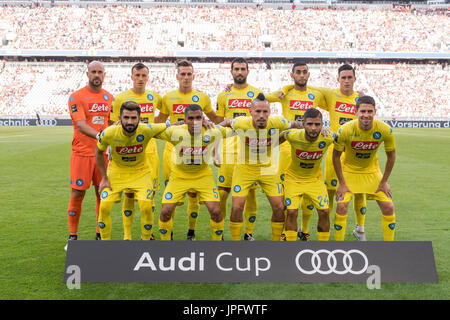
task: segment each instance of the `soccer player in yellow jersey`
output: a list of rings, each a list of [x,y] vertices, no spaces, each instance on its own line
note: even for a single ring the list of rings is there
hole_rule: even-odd
[[[102,240],[111,240],[111,210],[114,203],[121,200],[122,192],[133,193],[136,200],[138,200],[141,213],[141,240],[150,240],[152,235],[153,221],[153,185],[151,179],[151,173],[145,151],[148,144],[153,137],[167,128],[167,124],[147,124],[139,123],[141,106],[133,101],[127,101],[122,104],[119,119],[122,124],[109,127],[103,131],[99,137],[95,153],[98,166],[102,176],[100,184],[101,196],[99,223],[100,232]],[[111,145],[111,159],[107,173],[103,153]]]
[[[191,104],[197,104],[201,106],[204,112],[212,122],[217,123],[216,114],[212,108],[210,98],[204,93],[197,90],[193,89],[192,85],[194,78],[194,71],[192,63],[186,60],[177,62],[177,72],[176,77],[179,83],[179,88],[169,92],[163,96],[162,106],[159,114],[155,119],[155,123],[164,122],[170,117],[171,122],[179,121],[184,119],[184,109]],[[199,203],[198,199],[194,193],[188,192],[188,216],[189,228],[187,236],[187,240],[195,240],[195,228],[199,210]],[[171,143],[166,143],[163,158],[163,173],[165,185],[167,184],[171,169],[170,155],[173,147]]]
[[[245,203],[249,190],[255,182],[259,183],[263,191],[266,195],[272,208],[272,217],[271,221],[272,233],[272,240],[279,241],[284,225],[285,218],[284,213],[283,189],[280,177],[277,173],[277,169],[272,167],[271,154],[274,143],[278,143],[279,132],[292,128],[300,128],[300,124],[295,121],[288,121],[281,117],[274,116],[270,117],[270,105],[261,92],[251,104],[250,117],[238,117],[232,120],[225,120],[221,125],[231,127],[240,136],[238,154],[238,163],[233,173],[232,206],[229,224],[232,240],[239,241],[241,238],[243,223],[243,219],[242,215]]]
[[[217,101],[217,110],[216,115],[219,123],[227,119],[233,119],[239,116],[250,116],[251,101],[262,91],[248,84],[247,79],[249,73],[248,62],[242,58],[235,58],[231,64],[231,74],[233,78],[233,84],[229,90],[222,91],[218,96]],[[220,198],[220,203],[222,215],[225,219],[227,210],[227,201],[232,185],[232,178],[237,159],[237,141],[238,137],[234,136],[223,141],[222,158],[219,165],[216,161],[215,165],[219,167],[218,174],[218,186]],[[245,221],[244,240],[250,241],[254,241],[253,231],[257,213],[257,186],[253,186],[249,191],[249,195],[245,204],[244,213]]]
[[[326,102],[321,92],[313,89],[307,86],[310,75],[309,69],[305,61],[298,61],[292,66],[291,77],[294,81],[294,87],[287,92],[281,100],[278,96],[278,91],[277,91],[266,96],[269,102],[280,102],[282,105],[282,112],[285,119],[293,121],[294,120],[302,121],[305,113],[308,109],[320,107],[325,110]],[[313,203],[307,198],[302,198],[301,204],[302,210],[301,227],[297,234],[302,241],[307,241],[309,237],[309,222],[312,216],[314,207]],[[284,182],[286,171],[291,161],[291,145],[287,142],[280,145],[279,166],[279,175]],[[284,232],[281,240],[285,239]]]
[[[339,88],[333,89],[311,87],[322,93],[325,98],[326,102],[324,109],[329,112],[331,131],[336,132],[345,123],[356,118],[356,102],[359,96],[358,92],[354,91],[354,84],[356,80],[355,71],[351,65],[345,64],[338,68],[338,78]],[[354,198],[354,209],[356,217],[356,226],[352,233],[359,241],[366,241],[366,237],[364,228],[366,209],[366,196],[363,194],[357,194]],[[334,146],[332,145],[328,150],[325,167],[325,180],[327,187],[330,202],[329,207],[333,209],[336,190],[338,186],[338,180],[332,162],[332,155]],[[282,89],[283,93],[287,91],[291,86],[287,86]]]
[[[375,100],[369,96],[365,96],[358,99],[356,106],[357,119],[348,122],[340,128],[337,134],[333,156],[333,164],[340,183],[336,192],[337,205],[334,224],[335,232],[335,240],[344,240],[346,225],[346,217],[348,209],[348,204],[353,194],[367,194],[369,198],[377,201],[382,213],[382,228],[385,242],[394,240],[395,226],[395,216],[391,190],[388,184],[388,180],[393,168],[396,159],[395,140],[391,127],[382,121],[374,119],[376,113]],[[382,175],[378,161],[377,152],[382,142],[384,142],[384,147],[387,157],[384,173]],[[344,149],[343,160],[339,159]]]
[[[280,143],[286,140],[290,143],[291,153],[291,162],[286,172],[286,176],[284,184],[285,190],[285,204],[287,208],[286,231],[286,241],[295,241],[297,238],[297,215],[300,202],[301,199],[307,197],[317,210],[319,219],[317,228],[319,241],[327,241],[330,235],[329,228],[329,224],[328,196],[322,173],[321,164],[324,155],[329,146],[333,144],[333,135],[328,135],[324,136],[321,132],[323,127],[322,114],[318,109],[310,109],[306,111],[304,115],[303,122],[304,129],[293,129],[286,132],[282,132],[280,136]]]
[[[140,105],[141,109],[141,122],[146,123],[154,123],[155,113],[155,109],[161,109],[162,98],[156,91],[146,89],[149,77],[149,70],[147,66],[142,63],[136,63],[131,70],[131,77],[133,84],[132,88],[119,94],[114,98],[113,105],[111,109],[111,120],[115,121],[119,121],[120,106],[127,101],[134,101]],[[145,151],[147,161],[149,162],[152,176],[151,180],[155,191],[159,189],[159,158],[155,139],[151,139]],[[134,211],[134,195],[131,193],[125,193],[122,210],[124,230],[124,240],[131,240],[131,234]]]
[[[191,104],[185,108],[184,125],[170,128],[157,136],[160,139],[162,139],[174,145],[171,155],[172,157],[172,166],[168,183],[164,191],[159,226],[160,235],[162,240],[171,240],[173,225],[172,213],[177,205],[183,204],[186,193],[193,192],[198,196],[200,203],[204,203],[211,215],[210,223],[212,240],[222,240],[224,225],[224,220],[221,214],[219,202],[219,194],[213,176],[212,171],[209,165],[211,157],[211,148],[217,140],[232,134],[232,130],[228,128],[217,126],[207,130],[202,127],[203,112],[201,107],[196,104]]]

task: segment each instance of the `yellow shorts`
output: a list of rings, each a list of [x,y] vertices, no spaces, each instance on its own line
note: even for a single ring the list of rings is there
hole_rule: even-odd
[[[294,178],[288,175],[284,183],[285,193],[285,204],[288,209],[297,209],[299,208],[302,197],[306,197],[309,201],[310,200],[316,209],[320,210],[329,209],[329,203],[327,190],[322,177],[315,180],[303,181]]]
[[[183,205],[185,196],[187,192],[197,193],[198,198],[200,203],[212,201],[219,201],[219,194],[213,178],[212,174],[198,178],[190,179],[175,177],[172,176],[167,185],[164,191],[164,194],[162,199],[162,203],[177,203],[177,205]]]
[[[218,172],[218,184],[217,182],[218,187],[229,188],[231,188],[233,184],[232,183],[233,175],[236,165],[234,164],[223,164],[219,167]],[[257,182],[256,182],[250,187],[253,188],[257,188],[258,186]]]
[[[280,149],[279,162],[279,168],[278,173],[282,181],[286,180],[285,179],[285,174],[291,162],[291,144],[287,141],[282,144],[281,145]]]
[[[259,183],[264,193],[268,196],[283,196],[283,189],[282,182],[278,174],[264,174],[264,168],[262,167],[247,165],[237,165],[234,171],[232,180],[233,182],[232,196],[236,196],[243,197],[248,195],[249,189],[253,187],[255,183]]]
[[[122,192],[127,193],[134,193],[135,200],[153,200],[153,187],[151,181],[151,174],[148,170],[143,172],[121,173],[116,173],[112,171],[108,171],[108,176],[112,190],[110,189],[103,189],[100,196],[102,201],[120,202],[122,197]]]
[[[151,180],[153,188],[156,191],[160,189],[159,178],[159,169],[160,163],[155,139],[151,139],[151,140],[148,145],[146,151],[146,157],[149,165],[151,169],[151,173],[152,177]]]
[[[330,190],[337,190],[338,183],[338,179],[335,171],[334,168],[332,160],[333,149],[334,149],[333,145],[330,145],[327,152],[327,156],[325,160],[325,184],[327,189]],[[343,156],[341,156],[342,160]]]
[[[367,194],[367,200],[376,200],[381,201],[392,202],[392,199],[387,196],[384,192],[380,191],[376,193],[375,192],[378,188],[380,182],[382,178],[382,174],[380,170],[374,173],[353,173],[344,171],[343,174],[347,185],[351,192],[345,194],[343,199],[336,201],[339,202],[349,202],[351,199],[353,194],[359,194],[363,193]]]

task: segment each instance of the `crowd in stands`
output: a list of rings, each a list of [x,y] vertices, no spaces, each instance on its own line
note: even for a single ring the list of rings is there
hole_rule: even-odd
[[[448,99],[449,67],[426,64],[422,65],[399,64],[376,68],[369,68],[364,65],[355,65],[357,81],[354,89],[376,97],[378,117],[385,119],[408,120],[450,120],[450,103]],[[19,116],[34,117],[36,113],[43,116],[69,117],[67,99],[71,93],[86,85],[86,65],[82,63],[6,62],[4,67],[0,72],[0,117]],[[215,107],[217,95],[232,81],[229,64],[209,63],[194,63],[195,73],[194,88],[207,93]],[[273,64],[269,70],[265,64],[251,64],[248,83],[266,92],[273,92],[292,82],[290,75],[291,65]],[[132,84],[130,77],[132,63],[105,63],[106,76],[103,87],[114,95],[131,88]],[[148,88],[156,91],[162,95],[178,87],[175,75],[176,70],[173,64],[168,63],[162,64],[154,63],[149,65],[150,69]],[[311,75],[308,85],[318,87],[338,88],[337,71],[340,64],[309,64]],[[280,104],[274,103],[271,110],[275,114],[281,114]]]
[[[279,10],[272,8],[232,7],[219,8],[198,6],[187,7],[171,6],[143,7],[123,5],[119,6],[56,6],[51,8],[38,6],[33,8],[10,6],[0,7],[0,36],[8,34],[9,41],[0,48],[5,49],[84,50],[123,50],[132,56],[162,56],[173,55],[176,50],[229,51],[323,51],[428,52],[448,52],[450,47],[450,16],[443,11],[400,11],[385,9],[342,9],[306,8],[299,10]],[[268,42],[272,42],[269,49],[263,45]]]

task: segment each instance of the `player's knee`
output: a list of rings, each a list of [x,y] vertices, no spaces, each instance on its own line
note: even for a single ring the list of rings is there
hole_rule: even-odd
[[[172,211],[171,210],[167,208],[164,208],[161,210],[160,219],[162,222],[166,222],[170,220],[171,219],[171,215]]]
[[[380,202],[380,208],[381,210],[383,215],[392,215],[394,212],[394,206],[393,202]]]
[[[349,203],[347,202],[342,202],[338,203],[336,208],[336,212],[346,214],[348,210]]]
[[[74,198],[81,198],[85,196],[85,192],[87,191],[83,190],[71,189],[71,193]]]
[[[214,209],[210,210],[211,218],[214,222],[219,222],[223,219],[222,216],[221,212],[220,207],[216,208],[212,208]]]

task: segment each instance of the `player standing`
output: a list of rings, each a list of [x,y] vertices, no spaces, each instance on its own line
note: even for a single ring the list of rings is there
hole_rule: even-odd
[[[324,109],[329,112],[331,130],[336,133],[340,127],[347,122],[356,118],[356,109],[355,105],[359,97],[359,93],[354,90],[354,84],[356,80],[355,71],[351,65],[345,64],[338,68],[338,76],[337,80],[339,84],[339,88],[333,89],[311,87],[322,93],[325,98],[326,102]],[[354,209],[356,217],[356,226],[352,233],[359,241],[366,241],[366,237],[364,228],[366,209],[366,196],[363,194],[357,194],[354,198]],[[338,181],[332,161],[332,156],[334,144],[328,150],[325,167],[325,181],[327,186],[329,202],[329,208],[333,210],[335,196],[338,185]],[[287,86],[282,89],[283,94],[289,89],[293,86]]]
[[[248,84],[247,79],[249,73],[248,62],[242,58],[235,58],[231,64],[231,74],[233,78],[233,84],[231,88],[221,92],[218,96],[217,101],[217,118],[219,123],[227,119],[233,119],[239,116],[250,116],[251,103],[256,96],[262,91]],[[220,204],[222,215],[225,219],[227,211],[227,202],[229,194],[231,190],[233,173],[237,162],[237,141],[238,137],[230,137],[223,141],[222,155],[224,160],[221,164],[215,164],[219,166],[218,175],[218,186],[220,198]],[[257,186],[250,188],[244,211],[245,223],[244,240],[254,241],[253,232],[257,211]]]
[[[324,154],[329,146],[333,144],[333,135],[328,135],[324,136],[321,132],[323,127],[322,114],[318,109],[310,108],[304,114],[303,123],[304,129],[293,129],[281,133],[280,138],[280,143],[287,140],[291,149],[291,162],[286,172],[286,176],[284,184],[285,190],[285,204],[287,208],[286,231],[286,241],[295,241],[297,237],[297,215],[300,202],[302,198],[307,197],[317,210],[318,214],[318,224],[317,228],[319,241],[327,241],[329,238],[329,224],[328,196],[322,173],[321,164]]]
[[[121,124],[112,126],[103,131],[99,137],[95,154],[96,161],[102,178],[100,184],[101,196],[100,213],[98,221],[102,240],[111,240],[111,210],[114,203],[121,201],[122,192],[133,193],[135,198],[138,202],[141,213],[141,240],[151,240],[154,219],[152,207],[153,203],[153,185],[151,178],[150,164],[147,160],[146,149],[152,138],[167,128],[167,124],[148,124],[140,123],[141,106],[133,101],[126,101],[121,106],[119,119]],[[111,145],[111,159],[107,172],[104,157],[104,152]]]
[[[102,88],[105,72],[103,64],[98,61],[92,61],[88,66],[87,74],[88,80],[88,84],[75,92],[70,96],[68,103],[70,115],[72,119],[74,130],[70,168],[70,181],[71,193],[68,210],[69,240],[77,240],[78,227],[82,209],[82,202],[84,198],[86,190],[89,189],[91,182],[94,186],[96,197],[96,211],[98,220],[100,200],[99,191],[98,187],[101,179],[101,175],[95,161],[95,148],[97,135],[110,124],[110,110],[113,97],[111,94]],[[100,233],[97,225],[97,229],[96,240],[100,239]]]
[[[394,136],[391,127],[387,124],[380,120],[374,119],[376,113],[375,100],[369,96],[359,98],[356,104],[356,113],[358,118],[343,125],[338,131],[333,156],[333,162],[339,182],[339,186],[336,192],[337,204],[335,219],[335,240],[344,240],[348,207],[349,202],[353,194],[367,194],[372,199],[377,201],[382,213],[382,228],[385,242],[394,240],[395,226],[395,217],[391,189],[387,183],[393,168],[396,157]],[[378,162],[377,151],[383,141],[387,158],[384,173],[382,175]],[[345,149],[343,160],[340,159],[342,153]]]
[[[140,118],[143,123],[155,123],[155,109],[161,109],[162,99],[160,95],[155,91],[146,89],[149,77],[149,68],[142,63],[136,63],[131,70],[131,77],[133,84],[132,88],[117,95],[114,100],[111,111],[111,121],[119,121],[120,106],[127,101],[133,101],[139,104],[141,108]],[[155,139],[151,139],[145,151],[152,177],[151,179],[154,191],[159,190],[159,167],[160,163]],[[134,195],[129,193],[125,193],[122,210],[124,231],[124,240],[131,240],[131,234],[134,211]],[[155,206],[153,202],[152,208]]]
[[[305,61],[297,61],[294,64],[290,75],[294,82],[293,88],[286,92],[281,100],[278,96],[278,91],[274,92],[267,96],[268,102],[280,102],[282,105],[282,112],[285,119],[293,121],[303,121],[303,117],[306,111],[311,108],[315,108],[319,107],[325,109],[326,102],[321,92],[313,89],[307,86],[310,75],[309,69]],[[303,197],[301,203],[302,212],[301,219],[301,227],[298,233],[298,237],[303,241],[309,240],[309,223],[313,213],[314,206],[310,199]],[[279,166],[279,175],[284,183],[286,171],[291,161],[291,148],[289,141],[280,145]],[[285,240],[284,232],[280,240]]]
[[[216,115],[211,105],[211,101],[208,95],[193,88],[192,84],[195,77],[192,63],[186,60],[182,60],[177,63],[177,71],[176,78],[179,84],[179,88],[169,92],[163,96],[162,105],[159,115],[155,119],[155,123],[164,122],[170,117],[170,122],[184,120],[184,109],[191,104],[198,104],[211,121],[217,123]],[[195,230],[199,209],[199,201],[195,193],[188,193],[188,226],[187,240],[195,240]],[[167,186],[171,170],[171,154],[173,147],[171,143],[166,143],[163,158],[163,171],[164,181]],[[173,219],[175,211],[172,216]]]

